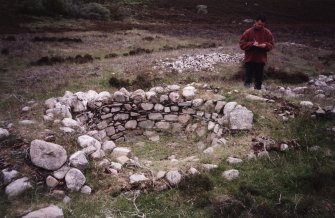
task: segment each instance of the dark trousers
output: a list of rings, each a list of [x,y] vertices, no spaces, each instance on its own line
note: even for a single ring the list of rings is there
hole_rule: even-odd
[[[244,85],[246,86],[250,86],[254,76],[255,80],[255,83],[254,88],[257,89],[261,89],[263,78],[263,74],[264,64],[262,63],[249,62],[245,63],[246,70],[245,73],[245,78]]]

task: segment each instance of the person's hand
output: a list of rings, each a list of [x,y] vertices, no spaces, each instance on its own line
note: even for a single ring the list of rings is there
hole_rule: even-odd
[[[258,44],[258,47],[263,48],[267,47],[266,46],[266,44],[264,43],[260,44]]]
[[[259,45],[260,44],[256,41],[254,41],[253,46],[254,46],[258,47]]]

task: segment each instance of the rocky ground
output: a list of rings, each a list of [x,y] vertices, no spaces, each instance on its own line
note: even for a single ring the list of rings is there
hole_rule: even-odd
[[[320,43],[314,36],[321,32],[317,27],[313,34],[304,32],[299,24],[295,26],[302,37],[297,37],[295,31],[283,31],[287,25],[273,24],[273,31],[276,37],[276,48],[270,53],[263,90],[259,91],[243,87],[241,81],[243,52],[237,46],[239,34],[250,24],[247,18],[224,25],[210,26],[207,19],[188,25],[181,14],[171,9],[170,13],[179,15],[169,23],[154,23],[151,19],[154,13],[146,16],[141,24],[134,22],[93,22],[72,20],[70,27],[63,28],[67,20],[40,20],[24,23],[20,32],[7,32],[1,35],[0,154],[1,184],[0,201],[0,215],[4,217],[161,217],[169,214],[173,217],[220,217],[228,215],[232,217],[331,216],[335,210],[335,200],[333,196],[334,160],[335,76],[334,53],[331,48],[334,38],[330,35],[324,34]]]

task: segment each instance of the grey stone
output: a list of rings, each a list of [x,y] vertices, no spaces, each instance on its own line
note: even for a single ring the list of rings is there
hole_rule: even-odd
[[[59,183],[59,181],[53,177],[49,175],[46,179],[46,183],[48,187],[52,188],[56,187]]]
[[[169,92],[174,91],[178,91],[180,88],[180,86],[178,85],[168,85],[166,88],[167,91]]]
[[[224,110],[224,115],[229,115],[230,112],[234,110],[237,105],[237,102],[229,102],[225,105]]]
[[[215,109],[215,105],[213,100],[207,100],[204,104],[205,109],[211,111]]]
[[[125,147],[115,147],[117,148],[113,149],[112,156],[114,156],[116,158],[122,156],[130,156],[131,152],[131,150],[129,148]]]
[[[170,114],[166,115],[165,114],[164,119],[167,121],[178,121],[178,115]]]
[[[170,110],[174,112],[178,112],[179,111],[179,107],[177,106],[172,106],[171,105]]]
[[[202,166],[205,170],[210,171],[210,170],[218,168],[218,166],[214,164],[202,164]]]
[[[70,197],[66,196],[63,198],[63,203],[66,204],[70,203],[71,199]]]
[[[214,129],[215,125],[215,123],[211,121],[209,121],[208,124],[208,130],[211,131]]]
[[[164,107],[164,112],[166,113],[170,113],[171,111],[170,107]]]
[[[32,186],[27,177],[23,177],[23,178],[18,179],[12,182],[5,188],[5,192],[9,199],[15,198],[16,197],[20,195],[26,191],[32,188]]]
[[[183,124],[189,123],[188,122],[191,118],[192,117],[188,114],[182,114],[184,115],[179,115],[178,117],[178,121]]]
[[[57,206],[53,205],[50,205],[50,206],[31,212],[21,218],[64,218],[63,210]]]
[[[53,172],[53,176],[57,179],[61,180],[64,179],[65,176],[70,169],[70,167],[69,166],[65,166],[64,164],[64,166],[57,170]]]
[[[126,122],[125,127],[127,129],[136,129],[137,125],[137,121],[135,120],[130,120]]]
[[[101,115],[101,119],[105,120],[106,119],[113,117],[113,113],[108,113],[110,114]]]
[[[192,108],[186,108],[188,109],[184,108],[186,109],[182,109],[182,113],[187,114],[194,114],[192,115],[196,114],[196,110]]]
[[[138,174],[134,174],[129,177],[130,181],[131,184],[143,182],[150,180],[146,177],[145,176],[144,174],[140,174],[136,173]]]
[[[180,97],[179,93],[175,92],[171,92],[169,95],[169,98],[172,102],[177,103],[179,101]]]
[[[62,121],[62,125],[66,127],[75,128],[80,128],[80,126],[81,126],[79,122],[70,118],[64,118]]]
[[[102,150],[107,153],[112,152],[112,151],[116,146],[114,142],[112,141],[105,141],[102,146]]]
[[[149,140],[153,142],[158,142],[160,139],[159,135],[157,135],[149,137]]]
[[[116,121],[122,120],[126,120],[129,119],[129,114],[125,114],[119,113],[120,114],[116,114],[113,119]]]
[[[19,176],[19,172],[15,170],[7,168],[2,170],[1,171],[2,177],[1,175],[3,182],[3,184],[6,185],[13,181],[13,180]]]
[[[97,149],[100,149],[101,147],[101,143],[96,139],[88,135],[81,135],[83,136],[79,136],[77,140],[79,144],[82,148],[84,148],[88,147],[93,146]]]
[[[167,95],[161,95],[160,98],[160,103],[165,103],[169,101],[169,96]]]
[[[189,174],[194,175],[199,175],[200,173],[196,168],[192,167],[188,170],[188,172]]]
[[[199,107],[203,105],[204,101],[203,99],[194,99],[192,102],[193,107]]]
[[[22,125],[29,126],[27,125],[32,125],[36,124],[36,121],[32,120],[23,120],[19,121],[19,124]]]
[[[240,106],[237,106],[234,110],[229,113],[229,128],[233,130],[248,130],[252,128],[253,117],[253,113],[249,110],[244,107]]]
[[[33,164],[44,169],[51,170],[56,170],[58,169],[66,162],[67,158],[67,154],[65,149],[61,146],[60,145],[40,140],[35,140],[31,142],[30,149],[30,157]]]
[[[170,127],[170,123],[169,122],[165,122],[161,121],[163,122],[157,122],[155,125],[156,128],[161,129],[169,129]]]
[[[149,120],[144,120],[146,121],[140,121],[138,124],[139,127],[145,129],[149,129],[153,128],[153,127],[155,123],[153,121]]]
[[[230,170],[224,171],[222,174],[222,175],[226,180],[231,181],[237,178],[238,178],[239,175],[239,171],[234,169],[232,169]]]
[[[247,99],[251,101],[258,101],[265,102],[269,100],[270,99],[268,99],[254,95],[249,94],[246,96],[246,100]]]
[[[160,113],[149,113],[148,116],[149,119],[152,120],[162,120],[163,119],[163,115]]]
[[[84,152],[80,151],[78,151],[71,155],[69,159],[70,165],[81,170],[82,170],[86,169],[89,165],[89,163]]]
[[[87,195],[91,194],[92,190],[89,186],[85,185],[80,189],[80,192],[84,194],[89,194]]]
[[[146,111],[152,110],[154,106],[154,104],[150,103],[141,103],[141,108]]]
[[[9,136],[10,135],[8,131],[8,130],[1,128],[0,129],[0,141]]]
[[[82,172],[79,170],[75,168],[71,168],[67,173],[65,177],[65,180],[67,188],[72,191],[79,191],[84,184],[85,184],[86,180],[86,179]]]
[[[117,91],[116,91],[113,96],[114,101],[119,102],[125,102],[129,99],[128,98],[123,92]]]
[[[97,124],[97,128],[100,130],[105,129],[108,125],[106,121],[105,120]]]
[[[243,162],[242,159],[237,158],[233,157],[228,157],[226,161],[228,162],[226,163],[233,164],[238,164]]]
[[[91,157],[94,159],[100,159],[104,157],[105,157],[105,152],[103,150],[99,149],[96,150],[96,151],[91,154]]]
[[[129,161],[130,159],[126,156],[120,156],[116,158],[116,161],[122,165],[123,165]]]
[[[116,132],[115,128],[113,127],[115,126],[110,126],[105,129],[106,131],[107,136],[110,136],[115,134]]]
[[[174,170],[175,171],[171,171],[167,172],[166,176],[165,177],[167,181],[168,181],[170,185],[174,186],[179,184],[182,178],[182,176],[178,171]]]
[[[190,100],[194,98],[196,89],[192,86],[187,86],[183,89],[182,93],[183,97],[188,100]]]
[[[164,106],[161,104],[155,104],[154,109],[156,111],[163,111],[164,110]]]
[[[144,101],[145,99],[145,92],[143,90],[139,89],[135,91],[131,94],[131,100],[132,98],[135,104],[136,104]]]

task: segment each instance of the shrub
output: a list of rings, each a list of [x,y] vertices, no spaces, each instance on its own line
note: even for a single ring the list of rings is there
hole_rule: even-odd
[[[46,14],[46,8],[44,7],[43,2],[42,0],[25,0],[19,5],[19,10],[20,8],[21,12],[35,15],[42,15]]]
[[[18,6],[21,12],[25,13],[39,16],[43,15],[47,16],[64,15],[71,17],[80,17],[90,19],[110,19],[110,11],[102,5],[98,3],[89,3],[83,4],[82,0],[25,0]]]
[[[80,13],[81,17],[87,18],[90,19],[101,19],[99,20],[106,19],[110,19],[110,11],[106,8],[100,4],[96,3],[86,3],[88,4],[84,4],[80,9]]]

